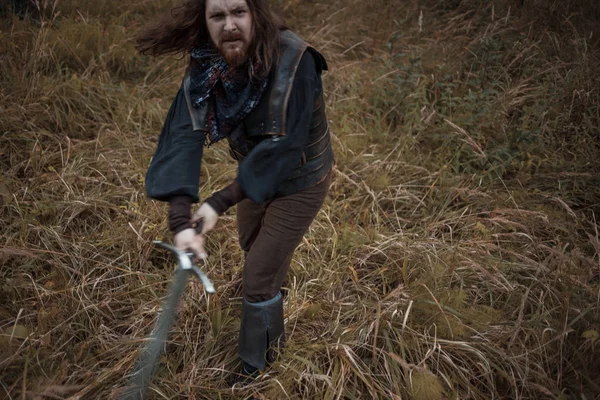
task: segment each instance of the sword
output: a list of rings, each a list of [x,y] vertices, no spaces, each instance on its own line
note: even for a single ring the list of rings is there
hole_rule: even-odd
[[[170,285],[169,294],[162,306],[162,312],[148,342],[140,354],[135,370],[130,376],[130,383],[124,390],[120,400],[142,400],[148,388],[151,378],[154,373],[168,335],[169,329],[174,319],[179,301],[186,286],[188,276],[193,273],[202,283],[206,292],[210,294],[215,293],[215,288],[205,272],[193,262],[195,257],[194,253],[181,251],[169,244],[159,241],[152,241],[158,246],[167,250],[176,255],[179,263],[174,279]],[[201,232],[201,222],[196,228],[196,232]]]

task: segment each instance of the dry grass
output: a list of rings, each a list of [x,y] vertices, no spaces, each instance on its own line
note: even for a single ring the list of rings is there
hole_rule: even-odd
[[[379,399],[571,399],[600,398],[600,242],[597,219],[600,212],[600,76],[598,69],[597,13],[592,1],[501,1],[497,2],[346,0],[319,2],[280,2],[295,28],[326,54],[332,68],[324,79],[338,162],[331,195],[296,254],[286,286],[286,316],[289,347],[269,373],[252,389],[232,394],[223,381],[235,363],[242,256],[237,246],[234,215],[230,213],[209,240],[210,272],[219,292],[209,300],[196,284],[190,285],[150,398]],[[185,61],[171,59],[152,60],[134,54],[131,38],[140,25],[168,5],[168,1],[116,2],[41,1],[41,24],[6,16],[0,19],[0,242],[0,393],[8,399],[111,398],[125,382],[143,340],[150,331],[171,276],[173,262],[150,244],[153,239],[167,237],[165,206],[145,198],[142,181],[166,111],[180,83]],[[205,153],[202,194],[207,195],[230,180],[236,172],[224,146],[215,146]]]

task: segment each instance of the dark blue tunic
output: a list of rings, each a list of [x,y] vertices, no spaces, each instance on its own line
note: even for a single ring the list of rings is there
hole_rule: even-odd
[[[311,52],[305,52],[298,66],[288,104],[285,136],[264,139],[254,147],[239,165],[236,179],[244,195],[257,203],[263,203],[277,197],[278,186],[287,179],[297,166],[302,156],[302,151],[307,144],[313,109],[314,100],[322,93],[321,71],[317,68]],[[156,151],[146,175],[145,185],[148,196],[156,200],[167,201],[176,196],[189,196],[193,202],[199,202],[200,169],[205,139],[205,132],[193,131],[183,89],[180,89],[171,106],[161,133]]]

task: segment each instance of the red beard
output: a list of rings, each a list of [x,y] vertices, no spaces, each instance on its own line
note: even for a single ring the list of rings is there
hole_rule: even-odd
[[[230,33],[228,34],[224,34],[220,41],[218,48],[219,51],[227,63],[231,66],[237,67],[247,60],[247,45],[243,37],[240,33]],[[235,48],[231,48],[229,42],[236,41],[236,39],[240,41]]]

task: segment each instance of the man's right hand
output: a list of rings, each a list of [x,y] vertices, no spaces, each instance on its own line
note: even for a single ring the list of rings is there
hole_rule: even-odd
[[[190,250],[200,259],[204,260],[208,257],[204,249],[204,245],[205,241],[204,236],[196,233],[195,229],[189,228],[190,229],[185,229],[177,233],[174,237],[174,243],[175,247],[179,250],[186,251]]]

